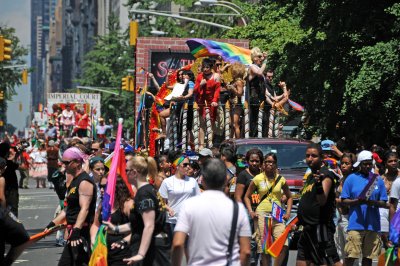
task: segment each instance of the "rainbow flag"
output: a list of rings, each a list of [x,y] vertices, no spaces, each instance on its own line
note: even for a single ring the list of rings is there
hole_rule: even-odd
[[[251,55],[251,50],[233,45],[228,43],[221,42],[209,40],[194,38],[196,39],[190,39],[186,41],[186,45],[187,44],[192,54],[196,58],[210,56],[218,56],[218,55],[222,57],[224,61],[232,63],[239,62],[243,64],[248,65],[252,64]]]
[[[107,179],[107,186],[104,195],[102,203],[102,217],[103,221],[108,221],[111,215],[111,211],[114,204],[115,192],[116,183],[118,171],[119,164],[119,160],[124,160],[124,157],[120,158],[121,156],[120,149],[121,143],[122,127],[123,119],[119,118],[118,122],[118,126],[116,142],[115,144],[114,155],[112,158],[111,167]]]
[[[273,242],[272,235],[272,218],[267,216],[266,215],[264,222],[264,232],[262,244],[262,250],[264,254],[269,254],[267,251],[270,246],[271,246]]]
[[[106,235],[107,233],[104,225],[101,225],[97,233],[94,245],[93,246],[93,250],[90,258],[89,265],[90,266],[107,266],[108,264],[107,260],[108,252],[107,248]]]
[[[288,102],[293,109],[297,111],[304,112],[304,107],[297,103],[289,99],[288,98]]]

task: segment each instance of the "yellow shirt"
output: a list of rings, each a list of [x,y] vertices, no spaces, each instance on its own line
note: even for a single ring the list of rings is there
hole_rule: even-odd
[[[274,180],[270,182],[267,177],[264,173],[260,173],[253,178],[253,181],[260,196],[260,199],[268,192],[272,185],[273,186],[275,187],[273,189],[269,194],[258,206],[256,210],[256,211],[271,212],[272,208],[272,203],[275,202],[281,207],[282,188],[286,183],[286,179],[282,176],[277,184],[274,186],[274,184],[276,181],[278,177],[278,175],[276,175]]]

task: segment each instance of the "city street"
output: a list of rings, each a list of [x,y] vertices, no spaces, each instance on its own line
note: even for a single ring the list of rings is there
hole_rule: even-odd
[[[56,194],[52,189],[44,188],[40,189],[32,188],[36,186],[31,181],[30,189],[19,189],[20,197],[19,218],[22,222],[30,235],[33,235],[43,230],[43,229],[53,217],[56,208],[58,204],[58,199]],[[55,246],[55,234],[52,235],[41,240],[25,250],[15,263],[19,265],[31,265],[52,266],[56,265],[60,257],[63,248]]]

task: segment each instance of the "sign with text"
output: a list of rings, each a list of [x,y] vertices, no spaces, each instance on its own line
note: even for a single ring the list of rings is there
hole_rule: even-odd
[[[160,85],[165,81],[168,71],[170,70],[174,71],[183,67],[187,65],[191,64],[196,60],[190,52],[184,53],[186,52],[171,52],[167,51],[163,52],[155,52],[151,51],[151,68],[150,70],[154,75],[157,81]]]
[[[101,105],[100,101],[101,99],[101,95],[97,93],[48,93],[47,96],[47,108],[49,113],[52,113],[52,108],[53,104],[57,104],[58,105],[62,104],[64,105],[68,103],[73,104],[79,104],[83,106],[84,105],[89,104],[92,109],[96,110],[95,115],[97,119],[100,115],[100,109]]]

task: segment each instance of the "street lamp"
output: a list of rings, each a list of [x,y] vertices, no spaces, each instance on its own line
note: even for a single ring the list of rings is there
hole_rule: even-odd
[[[202,3],[200,4],[211,5],[216,4],[218,3],[228,5],[233,7],[237,9],[235,10],[239,10],[242,13],[244,13],[243,9],[237,5],[231,2],[222,0],[199,0],[198,2]]]
[[[161,16],[184,20],[200,23],[216,27],[231,30],[229,29],[233,29],[232,27],[216,23],[203,20],[199,19],[192,18],[178,15],[159,12],[152,10],[145,10],[131,9],[130,12],[134,13]]]
[[[166,32],[158,30],[153,30],[149,32],[153,35],[160,36],[162,36],[168,34],[168,32]]]
[[[196,2],[195,1],[194,5],[199,6],[207,5],[210,6],[221,6],[227,8],[231,10],[236,14],[240,16],[241,19],[244,26],[247,26],[247,23],[244,17],[240,15],[243,13],[243,10],[238,6],[237,5],[227,1],[219,0],[200,0]]]

